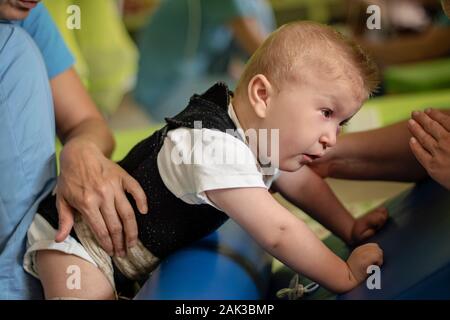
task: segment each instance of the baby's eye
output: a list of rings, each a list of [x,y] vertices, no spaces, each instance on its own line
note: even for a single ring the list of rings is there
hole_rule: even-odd
[[[333,114],[333,111],[330,109],[322,109],[321,111],[324,116],[324,117],[328,118],[332,116],[331,115]]]

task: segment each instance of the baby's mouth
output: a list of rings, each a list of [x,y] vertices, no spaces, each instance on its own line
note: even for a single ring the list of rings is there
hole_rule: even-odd
[[[320,158],[322,156],[318,155],[307,154],[303,154],[306,156],[312,160],[312,161]]]
[[[303,154],[303,158],[309,163],[317,159],[319,159],[322,155],[307,154]]]
[[[320,156],[318,155],[306,154],[302,154],[302,156],[300,162],[302,164],[308,164],[312,162],[316,159],[320,158]]]

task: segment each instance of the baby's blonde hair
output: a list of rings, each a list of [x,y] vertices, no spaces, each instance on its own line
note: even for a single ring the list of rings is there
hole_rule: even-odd
[[[374,92],[379,82],[379,75],[377,66],[361,48],[352,41],[348,39],[331,27],[314,22],[304,21],[298,21],[284,25],[271,34],[255,52],[249,60],[236,88],[238,95],[241,90],[246,92],[248,84],[255,75],[262,74],[267,77],[273,86],[278,90],[284,81],[291,81],[295,79],[302,79],[302,74],[306,75],[311,66],[315,72],[320,72],[326,77],[330,77],[334,80],[344,79],[352,81],[366,92],[361,93],[367,97]]]

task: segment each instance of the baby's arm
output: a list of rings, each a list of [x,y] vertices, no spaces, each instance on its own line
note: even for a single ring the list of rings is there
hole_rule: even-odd
[[[308,228],[302,221],[293,215],[273,198],[265,188],[234,188],[208,191],[206,193],[209,199],[218,207],[225,211],[229,216],[243,227],[266,250],[294,270],[304,275],[335,292],[345,292],[353,288],[365,279],[367,267],[373,264],[382,265],[382,252],[376,244],[371,244],[359,247],[352,254],[346,263],[327,248]]]
[[[341,203],[326,182],[312,170],[309,167],[305,166],[295,172],[282,172],[280,176],[274,184],[274,189],[292,203],[306,212],[317,221],[348,244],[351,245],[365,240],[372,235],[383,226],[387,218],[387,212],[384,208],[376,209],[362,217],[356,220]]]

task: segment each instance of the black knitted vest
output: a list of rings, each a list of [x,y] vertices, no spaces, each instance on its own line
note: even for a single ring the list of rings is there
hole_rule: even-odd
[[[169,131],[180,127],[194,128],[194,121],[202,121],[202,128],[215,129],[224,132],[228,129],[237,129],[228,114],[228,109],[231,93],[225,84],[217,83],[203,94],[192,96],[187,107],[181,112],[172,118],[166,118],[167,125],[139,143],[118,164],[139,182],[147,196],[149,212],[145,215],[139,213],[134,200],[129,193],[127,196],[134,209],[138,227],[139,239],[147,249],[159,258],[163,258],[178,249],[204,237],[218,228],[227,220],[228,216],[222,212],[209,205],[193,205],[185,203],[170,192],[163,183],[157,167],[157,156]],[[40,205],[38,211],[54,228],[58,228],[58,217],[54,196],[48,196]],[[72,230],[72,236],[77,238]]]

